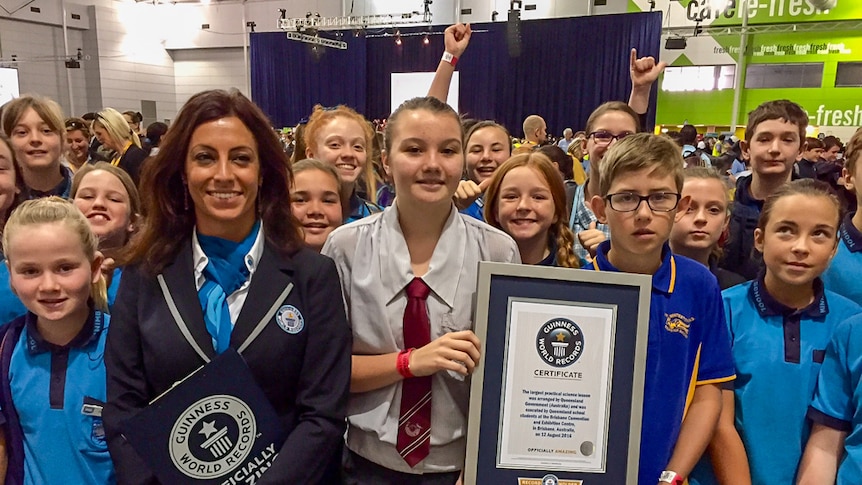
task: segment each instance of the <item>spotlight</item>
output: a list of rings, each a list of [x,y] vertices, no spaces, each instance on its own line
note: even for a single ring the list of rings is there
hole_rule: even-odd
[[[428,45],[430,44],[430,40],[428,36],[428,34],[425,34],[422,42],[423,42],[424,45]]]
[[[396,45],[400,46],[402,45],[402,41],[401,37],[400,30],[397,30],[395,34],[395,43]]]

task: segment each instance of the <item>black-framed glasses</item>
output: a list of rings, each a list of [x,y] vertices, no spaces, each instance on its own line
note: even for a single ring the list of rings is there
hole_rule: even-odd
[[[612,141],[616,140],[620,140],[632,134],[632,132],[623,132],[616,135],[608,131],[600,130],[601,131],[596,131],[589,134],[588,137],[592,137],[597,144],[602,146],[609,145]]]
[[[675,210],[681,197],[680,193],[666,192],[657,192],[649,194],[645,196],[635,193],[629,192],[619,192],[621,193],[608,194],[605,198],[613,210],[619,212],[632,212],[638,210],[642,202],[646,201],[651,210],[657,212],[669,212]]]

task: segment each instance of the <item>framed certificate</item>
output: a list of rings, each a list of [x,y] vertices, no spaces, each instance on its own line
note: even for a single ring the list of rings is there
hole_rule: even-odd
[[[637,479],[651,284],[651,276],[484,262],[479,267],[476,319],[476,334],[483,343],[483,356],[472,377],[465,484],[531,485],[636,484]]]

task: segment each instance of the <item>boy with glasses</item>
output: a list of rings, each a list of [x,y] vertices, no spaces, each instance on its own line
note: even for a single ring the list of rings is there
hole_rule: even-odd
[[[671,254],[668,241],[675,216],[686,211],[690,199],[679,197],[683,184],[683,165],[680,150],[672,141],[646,133],[627,135],[609,149],[600,168],[600,191],[591,197],[591,206],[599,221],[610,228],[611,238],[599,245],[592,266],[595,271],[616,271],[652,275],[652,287],[640,451],[639,484],[667,483],[681,485],[707,447],[721,411],[721,384],[735,378],[724,313],[717,281],[706,267],[689,259]]]

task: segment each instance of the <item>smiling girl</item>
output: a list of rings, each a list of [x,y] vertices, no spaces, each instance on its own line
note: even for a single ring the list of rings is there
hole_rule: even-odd
[[[349,223],[381,210],[372,200],[365,200],[358,195],[358,190],[363,189],[370,198],[376,195],[377,185],[374,169],[369,156],[372,146],[374,133],[370,125],[364,117],[349,107],[341,105],[334,108],[325,108],[317,105],[303,131],[306,147],[304,156],[320,160],[335,167],[341,179],[340,192],[343,204],[344,223]]]
[[[321,252],[336,261],[353,332],[353,349],[348,426],[344,471],[346,484],[453,484],[458,480],[466,454],[466,412],[469,390],[466,379],[480,358],[481,344],[473,332],[472,309],[479,261],[520,262],[516,245],[507,234],[457,212],[452,199],[464,168],[463,137],[459,116],[449,106],[433,97],[410,99],[391,114],[386,128],[383,164],[395,183],[398,198],[383,213],[334,230]]]
[[[115,482],[114,471],[107,447],[101,414],[106,395],[104,352],[109,316],[103,313],[106,309],[104,281],[100,269],[102,257],[96,248],[97,242],[83,216],[70,202],[54,197],[25,202],[13,212],[3,234],[3,246],[9,268],[11,285],[28,310],[26,314],[11,321],[3,327],[0,361],[0,400],[4,422],[2,429],[8,452],[8,475],[5,483],[90,483],[109,484]]]
[[[567,217],[565,190],[559,171],[545,155],[536,152],[514,156],[500,166],[492,178],[486,193],[489,202],[485,209],[485,218],[489,224],[502,230],[514,238],[518,246],[522,262],[528,264],[577,268],[581,266],[579,259],[573,253],[574,236],[566,225]]]

